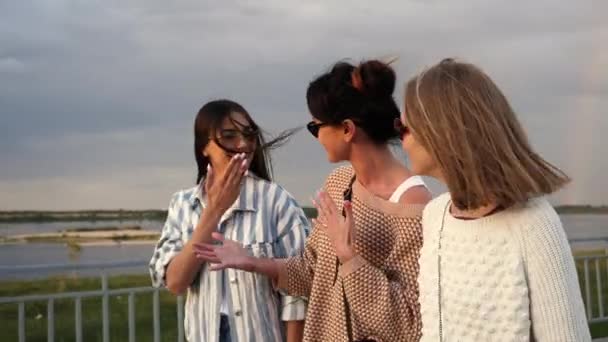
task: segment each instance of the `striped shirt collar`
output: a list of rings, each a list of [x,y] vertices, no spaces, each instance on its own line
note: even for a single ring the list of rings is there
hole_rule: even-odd
[[[244,177],[244,181],[242,184],[239,195],[233,204],[228,208],[227,212],[240,211],[246,211],[255,212],[258,210],[257,205],[250,196],[247,196],[248,192],[247,189],[252,187],[258,182],[262,180],[250,171],[248,175]],[[193,191],[190,196],[189,200],[193,209],[200,205],[203,210],[206,206],[206,201],[204,192],[203,179],[198,185],[197,190]]]

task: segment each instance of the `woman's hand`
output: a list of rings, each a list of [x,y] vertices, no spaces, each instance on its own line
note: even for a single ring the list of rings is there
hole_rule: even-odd
[[[203,185],[207,199],[207,210],[216,211],[222,215],[237,199],[240,193],[242,179],[248,168],[248,162],[245,154],[236,154],[230,161],[224,172],[220,175],[215,174],[216,171],[209,166],[206,178]]]
[[[203,243],[194,243],[194,249],[197,259],[207,262],[211,264],[210,269],[214,271],[230,268],[252,272],[253,270],[254,259],[240,243],[231,240],[225,239],[222,234],[215,232],[211,234],[214,240],[221,243],[220,245]]]
[[[330,240],[334,248],[336,255],[342,264],[346,263],[356,255],[354,247],[356,238],[355,231],[355,225],[352,213],[352,203],[346,200],[343,205],[344,209],[344,216],[339,211],[331,197],[325,192],[322,191],[318,193],[317,199],[312,201],[318,212],[317,220],[313,219],[313,223],[318,224]]]

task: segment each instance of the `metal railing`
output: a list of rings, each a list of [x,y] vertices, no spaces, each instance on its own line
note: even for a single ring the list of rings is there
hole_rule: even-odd
[[[604,298],[604,281],[606,281],[606,288],[608,288],[608,255],[595,255],[591,256],[584,256],[576,257],[575,261],[578,267],[582,262],[582,278],[579,274],[579,278],[585,304],[587,317],[589,323],[593,323],[608,322],[608,316],[604,309],[605,302],[608,298]],[[591,289],[594,284],[596,289]],[[595,277],[595,281],[591,280]],[[594,270],[591,270],[592,266]]]
[[[83,341],[82,302],[83,298],[102,297],[102,341],[110,342],[110,296],[128,295],[128,341],[132,342],[136,341],[136,318],[135,295],[151,294],[153,303],[153,342],[159,342],[161,334],[160,329],[160,292],[165,290],[152,287],[140,287],[113,289],[108,289],[108,270],[132,267],[147,267],[147,260],[107,263],[92,263],[76,265],[46,265],[24,266],[0,266],[0,271],[7,273],[31,273],[41,271],[100,270],[101,290],[71,292],[54,294],[32,295],[13,297],[0,297],[0,304],[17,304],[18,318],[18,330],[19,342],[25,342],[25,303],[47,301],[47,341],[52,342],[55,337],[55,312],[54,307],[55,301],[63,299],[74,299],[75,335],[77,342]],[[608,316],[604,306],[606,299],[603,292],[605,280],[608,288],[608,253],[604,255],[583,256],[574,258],[578,266],[582,266],[582,277],[579,273],[588,322],[593,323],[608,322]],[[183,296],[177,296],[176,312],[177,318],[177,338],[179,342],[184,342],[183,316],[184,312],[184,300]]]
[[[30,273],[40,271],[100,270],[101,290],[70,292],[54,294],[32,295],[13,297],[0,297],[0,304],[17,304],[18,318],[18,342],[25,342],[26,338],[25,323],[25,307],[26,303],[47,301],[47,341],[53,342],[55,338],[55,309],[54,305],[57,300],[74,299],[75,341],[83,342],[82,300],[86,298],[102,297],[102,342],[110,342],[110,297],[124,295],[128,295],[128,342],[136,342],[136,318],[135,296],[142,294],[151,294],[153,306],[153,342],[160,342],[160,292],[165,290],[152,287],[140,287],[113,289],[109,289],[107,270],[131,267],[147,266],[148,260],[138,260],[136,261],[105,263],[92,263],[76,265],[51,265],[17,266],[0,266],[0,270],[6,273]],[[177,338],[179,342],[184,342],[183,316],[184,312],[184,296],[177,296]]]

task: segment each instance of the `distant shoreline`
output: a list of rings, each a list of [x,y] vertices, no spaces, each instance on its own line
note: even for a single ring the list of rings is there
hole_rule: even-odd
[[[83,210],[81,211],[0,211],[0,223],[68,222],[81,221],[95,222],[96,221],[139,221],[143,220],[158,221],[165,221],[167,214],[167,210]],[[597,214],[599,215],[608,214],[608,206],[574,205],[562,205],[554,207],[559,214]],[[313,217],[317,214],[315,208],[308,207],[304,207],[303,210],[308,217]]]
[[[31,223],[54,222],[64,222],[85,221],[89,222],[102,221],[139,221],[143,220],[156,221],[165,221],[167,214],[167,210],[84,210],[82,211],[0,211],[0,223]],[[316,209],[306,207],[302,209],[308,217],[314,217],[316,214]]]
[[[48,233],[25,234],[5,236],[0,236],[0,245],[7,244],[42,243],[56,243],[67,244],[77,248],[87,245],[110,245],[114,244],[145,243],[152,243],[158,241],[161,233],[143,230],[138,226],[127,226],[125,227],[104,227],[88,229],[69,229],[58,232]]]

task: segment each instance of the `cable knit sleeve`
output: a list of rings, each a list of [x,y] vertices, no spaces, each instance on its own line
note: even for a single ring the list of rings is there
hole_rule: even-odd
[[[568,341],[582,342],[591,340],[583,305],[579,283],[573,258],[565,233],[558,215],[545,199],[537,199],[529,210],[531,214],[526,223],[519,228],[520,243],[522,248],[529,290],[532,331],[535,340],[540,342],[549,341],[553,342]]]

